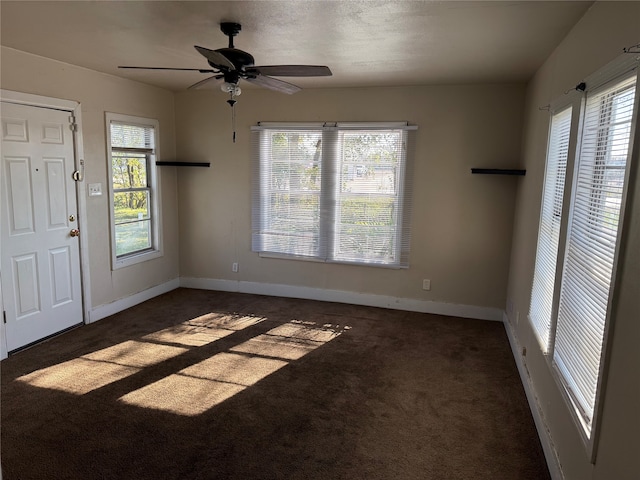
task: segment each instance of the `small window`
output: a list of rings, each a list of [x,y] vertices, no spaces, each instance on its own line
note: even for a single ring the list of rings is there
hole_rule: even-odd
[[[109,157],[110,197],[112,237],[112,261],[114,269],[153,258],[161,255],[159,229],[157,174],[155,164],[158,155],[157,142],[158,122],[155,120],[108,113],[106,114],[109,146]]]
[[[254,128],[254,185],[253,208],[253,250],[267,256],[278,256],[319,261],[360,264],[401,268],[408,266],[410,197],[407,169],[410,163],[407,145],[410,131],[416,128],[398,124],[327,124],[299,125],[265,125]]]

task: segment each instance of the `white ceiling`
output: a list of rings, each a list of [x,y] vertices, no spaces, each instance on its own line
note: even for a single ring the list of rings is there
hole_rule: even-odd
[[[134,71],[117,69],[118,65],[194,68],[208,68],[205,59],[194,50],[194,45],[215,49],[227,46],[227,39],[218,28],[221,20],[242,23],[242,30],[235,40],[235,47],[252,53],[257,65],[300,64],[328,65],[334,73],[331,77],[286,80],[304,87],[386,86],[527,81],[593,2],[565,1],[470,1],[345,0],[341,1],[306,0],[258,1],[80,1],[0,1],[1,45],[173,90],[181,90],[206,77],[197,72]]]

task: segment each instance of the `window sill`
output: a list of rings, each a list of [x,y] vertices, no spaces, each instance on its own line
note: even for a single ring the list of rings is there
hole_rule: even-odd
[[[301,261],[338,265],[349,265],[365,267],[373,267],[398,270],[403,269],[408,269],[408,266],[404,266],[396,264],[388,264],[372,262],[366,262],[334,260],[329,259],[325,260],[320,258],[290,255],[265,252],[257,252],[261,258],[268,258]]]
[[[112,269],[113,271],[136,264],[151,260],[164,256],[161,250],[150,250],[128,256],[120,259],[114,258],[112,261]]]

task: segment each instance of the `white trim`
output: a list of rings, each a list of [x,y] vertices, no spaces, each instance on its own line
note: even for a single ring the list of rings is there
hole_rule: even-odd
[[[8,357],[8,351],[6,341],[6,332],[5,325],[4,321],[0,320],[0,361]],[[1,283],[0,281],[0,310],[4,311],[3,302]],[[0,185],[0,196],[2,193],[2,189]],[[1,271],[0,276],[1,278]]]
[[[162,294],[166,293],[180,287],[180,279],[177,278],[127,297],[91,309],[89,316],[89,324],[115,314],[144,302]]]
[[[506,314],[503,314],[503,321],[512,352],[521,380],[534,421],[552,480],[564,480],[564,476],[558,456],[549,429],[545,420],[541,406],[535,393],[535,388],[522,355],[522,348],[517,339],[516,335]]]
[[[180,277],[180,287],[256,294],[343,303],[417,312],[494,321],[502,321],[503,310],[496,308],[439,302],[355,292],[289,285],[205,278]]]
[[[408,255],[410,248],[410,212],[412,205],[410,180],[406,174],[414,161],[412,149],[408,148],[411,138],[398,122],[368,122],[360,124],[358,128],[343,128],[341,123],[331,127],[324,126],[312,128],[311,138],[320,137],[315,147],[314,162],[322,166],[319,176],[319,188],[311,193],[318,206],[318,213],[310,221],[316,230],[304,238],[301,247],[295,243],[302,241],[291,231],[278,233],[273,231],[273,209],[268,198],[273,190],[270,178],[277,163],[277,155],[272,151],[271,136],[277,133],[289,133],[297,131],[296,127],[263,126],[252,128],[252,171],[254,178],[252,185],[252,251],[262,256],[273,254],[293,260],[306,260],[397,269],[408,268]],[[340,243],[344,241],[343,223],[339,217],[351,194],[342,191],[338,184],[341,177],[341,169],[346,168],[342,152],[349,130],[358,130],[357,135],[368,130],[383,130],[398,137],[392,148],[396,161],[394,191],[370,193],[369,200],[381,199],[390,202],[395,212],[393,225],[386,225],[384,229],[372,234],[393,251],[371,252],[361,255],[348,247],[346,252],[340,251]],[[302,218],[304,212],[292,207]],[[308,229],[310,225],[301,225],[301,229]],[[294,187],[285,185],[285,191]]]
[[[626,169],[619,216],[620,220],[616,239],[616,243],[608,304],[606,315],[600,364],[601,372],[598,377],[591,429],[591,434],[589,438],[590,444],[591,463],[595,465],[600,437],[601,419],[604,406],[604,396],[609,374],[609,365],[611,352],[612,334],[614,328],[614,298],[618,295],[621,267],[621,253],[626,246],[627,231],[630,227],[630,219],[627,213],[628,204],[633,200],[629,191],[633,192],[633,182],[634,162],[638,162],[638,141],[637,134],[640,121],[640,71],[635,73],[636,79],[634,98],[634,109],[630,131],[628,155],[628,162]],[[640,55],[635,55],[636,70],[640,64]]]
[[[50,97],[1,89],[0,92],[1,101],[17,104],[68,111],[74,111],[80,104],[76,101],[61,99]]]
[[[83,143],[81,106],[79,103],[73,112],[76,124],[76,131],[74,136],[75,146],[75,154],[76,170],[80,172],[80,181],[76,181],[76,197],[78,225],[81,232],[79,237],[80,249],[81,286],[83,299],[83,315],[85,323],[88,323],[89,315],[89,311],[91,304],[90,271],[89,228],[87,210],[87,185],[84,178],[84,169],[85,165]]]
[[[161,158],[159,145],[160,131],[159,120],[109,112],[105,112],[105,122],[107,145],[107,180],[109,195],[111,254],[111,269],[115,270],[142,262],[162,257],[163,253],[161,198],[161,184],[160,171],[154,163]],[[115,230],[114,195],[112,165],[111,128],[111,122],[129,125],[135,125],[152,128],[154,132],[154,151],[153,158],[147,168],[147,180],[150,186],[151,205],[150,205],[152,237],[151,241],[152,247],[147,250],[135,253],[121,258],[117,258]]]
[[[10,103],[35,107],[66,111],[74,115],[77,129],[74,135],[74,160],[76,168],[82,172],[81,180],[76,182],[76,198],[78,225],[82,233],[79,238],[80,246],[80,260],[83,321],[86,325],[89,321],[89,310],[91,303],[91,294],[89,268],[89,255],[88,226],[86,198],[86,185],[84,181],[84,155],[82,129],[81,103],[75,101],[0,89],[0,101]],[[1,322],[0,331],[0,360],[8,357],[4,322]]]
[[[625,75],[638,68],[640,64],[640,55],[634,54],[623,53],[607,64],[585,78],[586,90],[592,92],[606,84],[613,81],[619,77]]]
[[[581,106],[580,119],[577,134],[579,138],[574,155],[574,169],[571,173],[572,177],[569,211],[566,217],[566,231],[564,239],[565,249],[561,260],[563,272],[568,261],[568,245],[572,235],[574,209],[580,180],[580,163],[582,159],[582,145],[586,118],[587,103],[592,95],[598,95],[615,84],[635,77],[635,87],[632,119],[630,128],[629,147],[619,214],[619,222],[615,242],[611,279],[609,288],[598,374],[596,380],[596,393],[591,420],[591,428],[587,432],[587,426],[579,411],[575,397],[570,392],[567,378],[561,371],[555,357],[555,339],[550,349],[548,359],[552,375],[571,417],[591,463],[595,465],[599,438],[600,416],[607,374],[609,332],[611,321],[612,300],[616,294],[616,279],[618,275],[619,257],[622,238],[627,227],[625,221],[625,207],[628,200],[627,195],[633,161],[634,135],[640,102],[640,76],[638,70],[638,60],[640,56],[627,57],[623,54],[615,60],[588,77],[586,95]],[[563,286],[561,283],[556,308],[559,306]],[[556,313],[555,321],[557,330],[558,313]]]

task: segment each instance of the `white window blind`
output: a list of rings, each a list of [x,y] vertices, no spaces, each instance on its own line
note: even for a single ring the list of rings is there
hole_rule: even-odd
[[[548,351],[551,328],[557,258],[559,243],[563,201],[571,127],[572,107],[568,107],[552,116],[548,147],[538,238],[536,259],[530,305],[529,316],[536,335],[544,352]]]
[[[253,240],[254,250],[280,254],[287,254],[304,257],[321,257],[321,247],[325,242],[320,240],[320,192],[322,169],[322,130],[296,130],[261,130],[253,133],[256,147],[258,169],[253,174],[260,181],[254,185]]]
[[[410,189],[407,180],[409,127],[396,124],[333,124],[328,126],[319,125],[274,125],[255,127],[253,133],[254,169],[252,239],[253,250],[265,254],[280,255],[331,262],[356,263],[401,267],[408,266],[410,230]]]
[[[618,80],[588,94],[583,121],[582,141],[576,170],[559,303],[553,358],[563,383],[589,437],[591,430],[597,389],[602,361],[602,350],[611,290],[612,275],[619,236],[619,223],[630,150],[631,129],[633,120],[636,73],[623,80]]]

